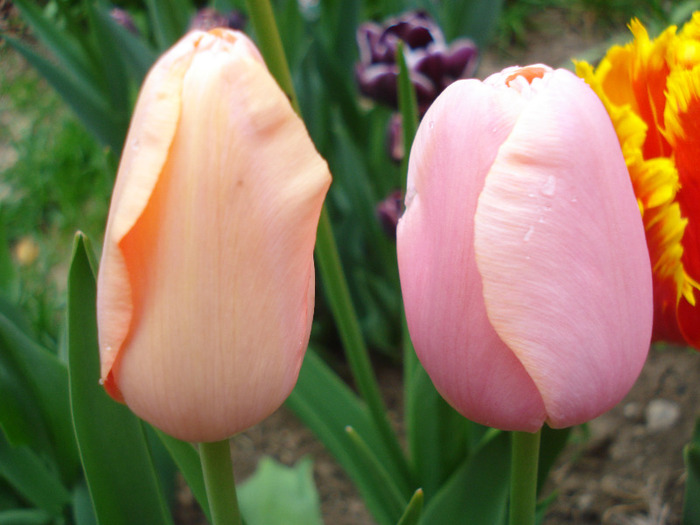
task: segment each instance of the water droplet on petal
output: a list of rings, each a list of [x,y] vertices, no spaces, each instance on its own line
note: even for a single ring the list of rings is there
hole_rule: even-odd
[[[546,196],[553,196],[555,192],[556,186],[556,177],[552,175],[549,175],[541,189],[542,194]]]
[[[429,121],[428,126],[429,124],[429,129],[434,129],[434,125],[435,125],[434,121],[430,120],[432,121]]]
[[[534,228],[535,227],[531,226],[526,233],[523,239],[526,242],[528,242],[531,238],[534,232]]]

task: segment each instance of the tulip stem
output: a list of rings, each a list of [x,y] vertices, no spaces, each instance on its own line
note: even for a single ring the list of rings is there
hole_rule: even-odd
[[[403,51],[404,47],[403,42],[399,41],[396,54],[399,67],[398,88],[398,100],[400,112],[402,120],[404,151],[400,172],[401,180],[400,186],[405,197],[406,189],[409,154],[413,143],[419,122],[416,92],[410,78],[410,74]]]
[[[367,404],[370,414],[391,454],[394,462],[402,472],[405,481],[410,481],[412,477],[408,463],[386,415],[387,411],[381,395],[354,307],[351,298],[348,285],[344,275],[327,210],[324,205],[321,214],[317,236],[316,251],[319,269],[330,305],[348,361],[354,381],[361,396]]]
[[[247,9],[255,32],[257,42],[269,70],[289,99],[292,106],[296,113],[301,115],[301,113],[281,39],[274,16],[272,6],[268,0],[246,0]]]
[[[212,525],[242,525],[234,479],[229,439],[216,442],[198,444],[206,490],[209,502]]]
[[[344,274],[327,209],[324,203],[320,217],[315,251],[321,276],[339,334],[351,369],[352,375],[361,396],[367,404],[370,413],[391,455],[394,462],[403,474],[406,481],[410,480],[412,476],[405,456],[387,416],[387,411],[380,392],[354,306],[352,302],[347,281]],[[302,117],[300,108],[272,8],[268,0],[246,0],[247,7],[260,49],[269,70],[282,89],[289,97],[293,109]]]
[[[510,514],[509,525],[534,525],[537,493],[537,475],[539,456],[541,429],[534,433],[522,432],[511,432],[512,446],[510,496]]]

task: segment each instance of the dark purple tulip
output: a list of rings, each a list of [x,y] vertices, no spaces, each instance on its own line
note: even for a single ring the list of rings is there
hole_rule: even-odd
[[[478,57],[478,51],[474,43],[466,38],[458,40],[448,47],[445,41],[443,33],[425,11],[415,11],[387,21],[382,25],[372,22],[363,23],[357,30],[357,38],[361,61],[356,65],[356,74],[361,93],[367,97],[395,108],[397,107],[397,89],[398,67],[396,60],[396,54],[399,42],[404,42],[404,52],[411,79],[416,90],[419,111],[423,114],[435,98],[451,83],[458,79],[470,77],[476,68]]]

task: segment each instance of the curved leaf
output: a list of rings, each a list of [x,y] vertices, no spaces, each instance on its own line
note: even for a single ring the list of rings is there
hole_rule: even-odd
[[[12,447],[0,433],[0,477],[4,478],[14,489],[33,505],[54,516],[60,515],[64,506],[70,502],[70,495],[61,482],[60,477],[57,473],[47,468],[41,458],[25,446]]]
[[[469,525],[497,525],[504,522],[506,515],[506,505],[508,497],[510,474],[510,441],[508,433],[495,431],[482,441],[481,445],[432,499],[426,507],[420,523],[426,525],[446,523],[464,523],[467,515]]]
[[[74,426],[88,486],[99,523],[114,525],[144,523],[155,525],[171,525],[172,521],[161,493],[141,422],[124,406],[113,401],[99,384],[99,358],[96,321],[96,285],[85,237],[78,233],[74,246],[68,284],[68,336],[70,396]]]

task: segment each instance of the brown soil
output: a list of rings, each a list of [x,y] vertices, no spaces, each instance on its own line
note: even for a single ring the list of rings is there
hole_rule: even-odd
[[[553,469],[544,495],[559,492],[545,518],[544,525],[583,524],[624,525],[680,525],[684,485],[683,447],[689,441],[695,420],[700,414],[700,388],[696,385],[700,372],[700,354],[684,348],[653,348],[637,383],[625,399],[611,411],[575,431],[571,442]],[[287,465],[294,465],[300,458],[308,455],[314,459],[314,476],[321,500],[324,522],[329,525],[371,525],[375,523],[348,477],[309,430],[284,406],[262,423],[232,440],[234,467],[238,480],[242,481],[254,471],[258,458],[267,454]],[[401,419],[401,377],[399,368],[379,367],[378,374],[393,420]],[[183,525],[205,525],[187,489],[183,487],[178,524]],[[657,404],[667,408],[666,416],[655,416],[650,412]]]
[[[552,525],[567,523],[625,525],[680,524],[684,489],[683,447],[689,441],[695,420],[700,414],[700,391],[697,384],[697,378],[700,371],[700,354],[689,350],[670,347],[666,349],[653,349],[637,383],[621,404],[587,425],[590,434],[589,439],[580,445],[572,444],[560,459],[550,478],[550,487],[557,489],[560,495],[550,509],[545,524]],[[659,420],[659,412],[655,412],[661,406],[662,412]],[[660,419],[668,418],[664,424]]]

